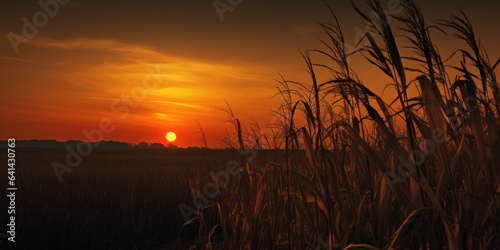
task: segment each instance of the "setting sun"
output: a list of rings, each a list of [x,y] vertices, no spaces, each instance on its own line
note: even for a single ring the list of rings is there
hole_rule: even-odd
[[[166,139],[170,142],[172,142],[176,140],[176,134],[173,132],[168,132],[166,135]]]

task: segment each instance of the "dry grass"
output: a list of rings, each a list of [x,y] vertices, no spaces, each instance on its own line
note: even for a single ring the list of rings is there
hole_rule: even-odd
[[[356,50],[389,78],[398,95],[395,100],[384,100],[366,87],[349,63],[342,30],[333,12],[333,24],[321,24],[328,37],[323,43],[326,49],[309,51],[302,53],[311,79],[307,84],[281,79],[279,93],[283,101],[278,113],[279,128],[272,138],[265,138],[255,129],[248,129],[229,111],[234,127],[234,135],[229,134],[226,143],[239,146],[241,150],[255,149],[258,157],[249,162],[241,157],[242,172],[218,198],[216,204],[220,217],[217,227],[223,238],[222,243],[211,240],[215,231],[207,227],[194,248],[251,249],[320,249],[325,242],[331,246],[350,249],[390,249],[395,248],[428,249],[493,249],[500,244],[499,226],[500,110],[499,90],[494,71],[499,62],[491,63],[465,14],[441,21],[436,27],[464,41],[467,47],[457,51],[450,65],[445,65],[437,46],[432,42],[430,29],[418,7],[410,0],[403,1],[405,12],[389,25],[379,0],[366,0],[363,7],[382,14],[377,17],[367,14],[356,4],[352,5],[362,18],[378,27],[376,40],[372,34],[365,34],[369,45]],[[268,145],[283,151],[283,156],[271,159],[259,150],[261,143],[256,138],[268,140]],[[331,64],[325,65],[315,64],[311,55],[324,56],[331,60]],[[412,51],[408,53],[400,44],[402,39],[408,39]],[[318,72],[329,71],[328,81],[320,82]],[[448,72],[453,72],[455,76],[451,81]],[[307,119],[303,124],[299,122],[304,115]],[[394,25],[404,26],[397,30]]]
[[[191,204],[189,185],[189,178],[198,174],[207,176],[208,172],[199,171],[207,166],[205,155],[206,150],[136,149],[105,149],[96,148],[71,174],[64,177],[64,181],[60,184],[50,165],[55,160],[63,163],[68,152],[63,148],[27,148],[17,147],[16,184],[18,188],[16,204],[16,244],[9,246],[3,238],[0,249],[150,249],[164,245],[173,245],[179,236],[178,232],[184,222],[178,207],[180,203]],[[210,154],[214,157],[213,164],[222,165],[237,154],[220,150],[210,150]],[[0,223],[6,225],[8,221],[7,212],[0,217]],[[7,208],[8,199],[0,199],[0,206]],[[7,170],[0,174],[2,179],[7,179]],[[6,154],[1,154],[0,160],[6,161]]]

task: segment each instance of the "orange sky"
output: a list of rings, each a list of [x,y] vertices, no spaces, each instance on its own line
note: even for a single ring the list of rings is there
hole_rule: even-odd
[[[220,109],[224,108],[226,99],[237,116],[243,118],[254,117],[263,125],[271,120],[271,108],[278,106],[278,99],[270,99],[276,92],[276,80],[279,72],[291,79],[300,80],[305,76],[299,50],[321,47],[317,39],[324,37],[314,21],[329,21],[328,12],[319,1],[245,1],[224,15],[224,21],[220,20],[211,1],[96,1],[73,1],[59,6],[58,10],[27,44],[20,44],[16,54],[8,38],[8,33],[22,34],[23,15],[31,19],[41,8],[36,2],[7,0],[0,3],[0,83],[0,138],[76,140],[85,140],[82,130],[97,129],[102,118],[110,119],[117,129],[104,135],[104,140],[117,140],[137,143],[141,141],[167,143],[164,137],[167,131],[177,132],[177,146],[201,146],[196,134],[196,121],[200,122],[207,134],[210,147],[216,147],[221,137],[225,134],[224,123],[227,117]],[[461,6],[469,15],[493,60],[500,56],[498,42],[499,4],[488,1],[423,1],[422,7],[428,21],[447,17]],[[353,43],[357,36],[356,27],[363,27],[362,19],[357,18],[346,1],[336,1],[334,7],[343,26],[347,41]],[[377,70],[356,56],[352,62],[368,86],[380,94],[386,82]],[[441,52],[445,58],[462,44],[437,32],[434,41],[444,45]],[[125,108],[130,115],[122,118]]]

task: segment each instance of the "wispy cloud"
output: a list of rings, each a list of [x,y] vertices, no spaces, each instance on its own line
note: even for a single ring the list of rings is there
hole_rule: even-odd
[[[204,124],[213,124],[225,114],[213,111],[225,105],[223,99],[232,99],[241,106],[251,102],[255,105],[255,96],[270,96],[274,92],[272,79],[267,68],[243,62],[214,62],[170,55],[156,48],[125,43],[115,40],[103,40],[82,38],[63,40],[39,37],[31,39],[28,45],[38,47],[39,54],[22,54],[26,57],[0,57],[0,60],[18,61],[24,63],[30,63],[23,72],[32,72],[20,78],[14,70],[6,79],[23,79],[23,84],[36,83],[12,93],[26,98],[18,98],[8,95],[9,102],[16,104],[16,114],[24,114],[27,118],[30,113],[40,114],[31,118],[47,124],[52,121],[94,121],[104,117],[116,118],[121,126],[149,126],[153,128],[176,127],[180,130],[195,118]],[[111,110],[110,105],[117,100],[131,112],[126,121],[118,121],[119,115]],[[125,100],[132,96],[132,90],[137,89],[146,96],[143,100]],[[155,87],[144,87],[144,81],[148,78],[152,81],[161,80]],[[269,89],[269,93],[263,93],[264,89]],[[135,107],[127,106],[131,101]]]
[[[179,106],[186,107],[196,109],[202,111],[206,111],[207,109],[207,108],[202,106],[188,103],[175,102],[167,101],[155,101],[153,102],[166,104]]]
[[[105,40],[82,38],[67,40],[56,40],[44,37],[32,39],[30,44],[35,46],[63,50],[89,50],[119,54],[139,63],[157,63],[170,69],[174,72],[209,73],[216,74],[221,76],[239,79],[257,79],[262,80],[263,78],[259,76],[263,69],[251,64],[240,63],[239,67],[237,63],[225,64],[221,64],[209,62],[205,62],[194,59],[177,57],[162,53],[150,47],[123,43],[115,40]]]
[[[19,58],[8,57],[0,56],[0,59],[14,61],[29,63],[35,64],[40,62],[38,62],[34,61],[25,59]]]

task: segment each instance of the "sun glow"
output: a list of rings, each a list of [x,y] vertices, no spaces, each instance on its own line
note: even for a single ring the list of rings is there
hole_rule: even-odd
[[[166,139],[170,142],[172,142],[176,140],[176,134],[173,132],[168,132],[166,135]]]

